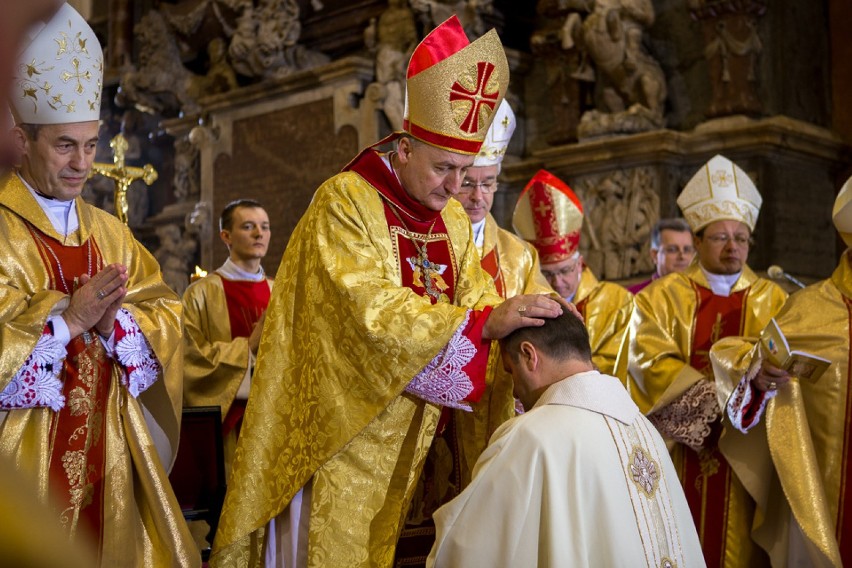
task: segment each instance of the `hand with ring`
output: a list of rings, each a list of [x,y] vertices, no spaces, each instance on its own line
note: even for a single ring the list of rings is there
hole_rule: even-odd
[[[766,361],[763,361],[760,371],[752,380],[752,384],[759,390],[765,392],[770,391],[774,391],[788,383],[791,377],[787,371],[771,364]]]

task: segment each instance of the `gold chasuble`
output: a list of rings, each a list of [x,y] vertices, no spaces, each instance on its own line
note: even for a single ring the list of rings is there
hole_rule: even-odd
[[[265,279],[259,282],[227,280],[216,272],[192,283],[185,292],[183,297],[185,358],[184,377],[184,405],[189,406],[221,406],[222,412],[226,466],[229,470],[235,452],[236,436],[245,408],[245,400],[235,400],[241,385],[251,373],[251,355],[248,343],[254,325],[268,306],[272,282]]]
[[[430,212],[412,200],[375,150],[367,149],[344,171],[322,184],[293,233],[279,269],[268,310],[253,383],[211,561],[212,566],[261,566],[264,526],[283,512],[301,489],[310,493],[306,561],[309,566],[390,566],[401,526],[442,408],[411,392],[412,385],[428,371],[421,387],[438,386],[442,371],[449,377],[460,335],[464,335],[472,392],[465,400],[475,401],[482,394],[490,342],[481,339],[481,328],[492,306],[501,302],[488,275],[480,267],[468,219],[461,205],[452,199],[442,212]]]
[[[635,297],[635,310],[631,326],[630,349],[631,372],[629,389],[640,408],[650,416],[689,396],[693,387],[712,386],[705,380],[713,378],[708,356],[711,345],[722,337],[758,333],[784,304],[786,293],[775,284],[757,277],[746,265],[727,298],[713,293],[698,263],[694,262],[682,273],[672,273],[652,283]],[[749,534],[755,506],[718,448],[719,437],[727,435],[731,425],[718,419],[720,412],[711,393],[712,412],[709,430],[698,451],[671,439],[672,458],[679,473],[699,534],[708,567],[760,566],[766,562],[751,541]],[[679,418],[687,421],[698,420],[685,410]]]
[[[177,449],[181,401],[181,377],[180,302],[162,280],[157,262],[115,217],[75,199],[79,228],[66,238],[61,237],[17,174],[0,177],[0,233],[7,246],[0,260],[0,295],[2,334],[0,354],[0,411],[0,454],[38,484],[40,500],[54,508],[57,521],[72,538],[93,542],[101,566],[197,566],[201,562],[166,476]],[[47,323],[49,317],[62,314],[81,275],[92,275],[109,263],[123,263],[128,269],[127,293],[122,306],[142,331],[144,339],[133,330],[130,343],[116,342],[117,355],[109,356],[95,329],[71,340],[64,349]],[[153,366],[134,374],[117,362],[128,345],[140,345],[143,340],[157,358]],[[155,428],[169,449],[156,448],[150,430]],[[65,362],[52,364],[55,349]],[[47,395],[54,380],[57,386],[53,395]],[[52,403],[38,401],[46,395]],[[139,359],[141,350],[131,349]]]
[[[850,460],[852,441],[852,393],[849,364],[850,342],[852,338],[852,260],[848,249],[830,279],[815,284],[795,293],[775,318],[792,349],[812,353],[832,361],[831,367],[815,382],[794,378],[766,403],[764,414],[758,412],[747,434],[731,429],[719,445],[758,506],[751,537],[770,554],[773,566],[803,565],[816,566],[852,566],[852,466]],[[739,394],[760,366],[761,356],[754,347],[760,330],[752,330],[748,337],[724,339],[713,346],[711,357],[721,389]],[[728,411],[735,400],[732,395]]]
[[[627,345],[623,340],[628,330],[633,307],[633,296],[624,288],[612,283],[599,281],[586,266],[581,274],[580,281],[573,301],[584,319],[589,335],[593,362],[601,373],[618,377],[624,384],[626,368],[617,374],[616,360],[622,350],[626,351]],[[626,352],[622,357],[626,360]]]

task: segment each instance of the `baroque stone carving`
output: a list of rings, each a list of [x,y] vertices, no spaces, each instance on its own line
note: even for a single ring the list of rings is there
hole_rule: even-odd
[[[154,253],[155,259],[159,262],[165,283],[181,296],[189,283],[189,275],[192,271],[192,264],[198,245],[195,235],[187,231],[182,233],[181,229],[177,224],[171,223],[157,227],[155,231],[160,243],[159,247]]]
[[[301,32],[301,24],[299,20],[299,6],[296,0],[258,0],[257,5],[253,4],[251,0],[244,0],[242,5],[243,11],[239,17],[229,48],[229,56],[237,72],[248,77],[264,79],[282,77],[299,70],[305,69],[328,62],[329,58],[323,54],[309,50],[297,43]]]
[[[412,11],[407,5],[406,0],[390,0],[388,9],[377,19],[372,19],[364,34],[365,45],[375,56],[375,65],[376,81],[367,88],[371,91],[366,95],[373,98],[385,114],[393,130],[401,130],[403,121],[406,69],[412,52],[419,40]]]
[[[176,140],[174,146],[175,151],[174,160],[174,175],[173,179],[174,193],[178,202],[196,199],[200,193],[199,151],[187,135]]]
[[[467,35],[472,39],[477,38],[487,32],[489,28],[483,20],[483,15],[490,15],[493,11],[493,0],[410,0],[411,7],[418,15],[423,25],[425,30],[431,30],[453,15],[457,15]]]
[[[757,20],[767,9],[765,0],[689,0],[690,15],[701,23],[705,44],[704,54],[707,59],[713,98],[707,113],[710,118],[736,114],[760,115],[763,109],[757,93],[759,59],[763,48],[757,29]]]
[[[644,31],[654,22],[655,14],[651,0],[567,0],[563,4],[574,8],[564,20],[561,33],[562,47],[569,50],[578,47],[581,53],[581,65],[573,76],[584,81],[595,82],[597,91],[595,109],[585,112],[578,127],[578,137],[582,139],[611,134],[627,134],[657,129],[664,126],[664,103],[667,93],[665,76],[658,62],[648,53],[643,44]]]
[[[629,170],[619,170],[603,175],[591,176],[580,181],[576,186],[585,211],[584,235],[581,240],[585,261],[599,277],[608,280],[624,279],[634,275],[654,271],[649,252],[650,231],[659,218],[659,192],[660,181],[655,169],[648,167],[639,167]]]

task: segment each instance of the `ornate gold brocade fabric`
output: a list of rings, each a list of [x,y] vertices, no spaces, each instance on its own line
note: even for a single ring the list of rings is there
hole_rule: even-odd
[[[102,419],[106,446],[104,509],[104,540],[101,551],[102,566],[198,566],[201,560],[165,475],[177,451],[182,391],[181,305],[176,295],[163,283],[157,262],[116,218],[77,199],[76,205],[80,228],[66,239],[67,244],[78,246],[93,238],[100,250],[104,263],[125,263],[129,278],[123,307],[131,312],[164,369],[158,380],[135,400],[119,382],[121,374],[116,363],[112,363],[111,377],[104,386],[110,391]],[[39,205],[16,175],[9,174],[0,179],[0,235],[8,245],[0,259],[0,385],[3,390],[33,350],[49,316],[63,312],[68,300],[66,294],[49,289],[49,275],[24,220],[46,235],[62,241]],[[50,435],[53,412],[50,408],[11,410],[0,427],[0,453],[14,461],[22,471],[38,480],[40,501],[48,502]],[[172,451],[166,463],[162,465],[145,420],[154,419],[167,438]]]
[[[849,378],[850,320],[852,312],[852,260],[847,249],[832,277],[793,294],[776,318],[792,349],[812,353],[831,360],[832,364],[817,382],[793,379],[768,402],[761,423],[746,434],[733,431],[719,445],[757,504],[759,512],[752,536],[770,555],[775,566],[788,565],[788,538],[792,513],[809,543],[810,561],[814,566],[840,566],[851,559],[842,556],[837,536],[850,534],[849,508],[843,509],[843,503],[849,503],[849,434],[852,429],[851,393]],[[727,338],[714,345],[711,356],[718,381],[724,381],[729,390],[736,385],[758,356],[755,349],[757,334],[750,337]]]
[[[646,415],[667,405],[705,376],[689,364],[695,332],[696,312],[698,305],[692,282],[709,289],[707,281],[697,262],[693,262],[683,273],[672,273],[653,282],[634,298],[635,308],[630,326],[630,343],[629,350],[630,376],[628,382],[631,395]],[[758,276],[746,265],[740,277],[732,288],[732,293],[749,288],[743,325],[746,334],[756,336],[785,303],[787,295],[778,285]],[[730,395],[730,390],[720,397],[720,405]]]
[[[589,336],[593,362],[601,373],[617,377],[625,383],[624,368],[620,372],[616,367],[616,362],[620,352],[626,348],[626,344],[623,340],[628,329],[633,308],[633,297],[626,289],[613,283],[598,281],[589,268],[584,267],[574,300],[584,317]]]
[[[284,509],[299,489],[312,482],[308,563],[313,566],[387,566],[392,562],[394,546],[406,507],[436,426],[440,408],[402,392],[406,385],[448,342],[465,319],[467,308],[478,309],[501,302],[488,275],[480,269],[468,219],[461,206],[452,199],[442,213],[457,265],[454,303],[431,304],[429,299],[401,286],[400,259],[396,258],[381,198],[375,188],[354,172],[342,172],[317,189],[311,205],[295,229],[276,276],[248,404],[211,563],[215,566],[259,565],[263,527]]]

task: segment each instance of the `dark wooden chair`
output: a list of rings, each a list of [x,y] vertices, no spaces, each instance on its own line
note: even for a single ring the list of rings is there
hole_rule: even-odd
[[[207,407],[187,407],[183,408],[179,446],[175,462],[169,477],[171,483],[184,517],[188,521],[203,520],[211,527],[206,539],[210,545],[202,551],[202,559],[205,563],[210,556],[211,547],[217,528],[226,489],[221,411],[217,405]]]

